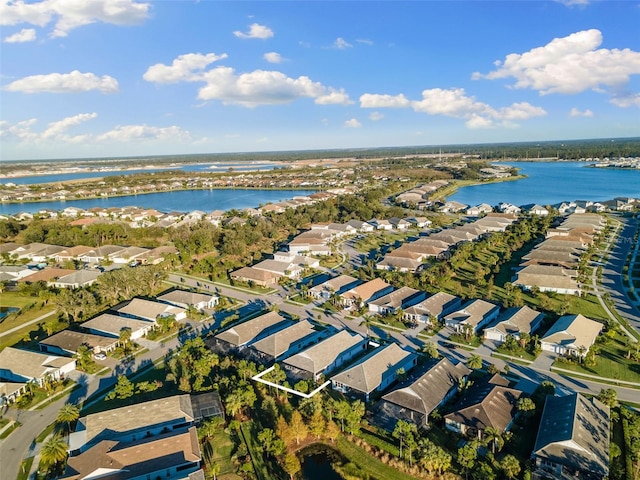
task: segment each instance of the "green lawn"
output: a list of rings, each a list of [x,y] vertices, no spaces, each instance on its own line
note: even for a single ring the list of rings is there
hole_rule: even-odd
[[[29,473],[31,469],[34,459],[34,457],[29,457],[21,462],[21,467],[18,474],[17,480],[27,480],[29,477]]]
[[[373,250],[377,250],[383,246],[387,245],[392,247],[397,241],[404,242],[410,236],[415,235],[415,232],[409,231],[398,232],[400,231],[393,231],[375,232],[367,235],[366,237],[355,242],[354,247],[357,251],[364,253],[368,253]]]
[[[600,352],[597,356],[597,364],[592,366],[569,364],[556,361],[553,366],[583,374],[600,376],[606,378],[614,380],[620,380],[640,383],[640,363],[625,358],[626,352],[621,336],[617,336],[612,340],[605,344],[597,344],[600,348]]]
[[[536,357],[532,354],[527,351],[523,348],[519,346],[513,350],[509,350],[502,345],[501,345],[496,348],[495,352],[499,354],[505,355],[518,358],[521,358],[525,360],[534,361]]]
[[[219,465],[220,469],[219,475],[222,475],[235,473],[235,467],[231,458],[235,447],[228,433],[225,432],[221,427],[216,433],[213,439],[209,440],[203,447],[204,465],[205,471],[211,464],[215,463]]]
[[[338,450],[348,461],[353,463],[359,467],[363,472],[378,480],[415,480],[415,477],[403,473],[390,466],[385,464],[376,458],[367,453],[365,450],[351,442],[343,436],[339,436],[336,446]]]
[[[270,480],[274,477],[270,471],[269,464],[265,463],[264,458],[261,451],[260,451],[256,436],[257,434],[254,422],[251,421],[242,423],[241,428],[246,444],[254,465],[256,477],[259,480]]]

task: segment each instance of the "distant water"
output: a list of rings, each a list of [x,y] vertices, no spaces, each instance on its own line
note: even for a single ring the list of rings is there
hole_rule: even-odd
[[[105,172],[95,171],[84,172],[29,176],[0,178],[0,184],[12,183],[21,185],[27,184],[52,183],[73,180],[108,177],[112,176],[171,171],[220,173],[228,171],[229,167],[236,171],[248,171],[271,170],[281,165],[278,164],[264,163],[255,164],[247,163],[228,163],[191,164],[173,168],[166,166],[154,169],[135,169],[123,171],[109,171]],[[87,168],[95,168],[95,166],[86,165]],[[76,165],[77,168],[82,168],[84,165]]]
[[[269,190],[247,189],[214,189],[212,190],[188,190],[161,192],[141,195],[77,200],[72,200],[64,202],[40,202],[32,203],[0,204],[0,214],[15,214],[21,212],[37,212],[42,209],[60,210],[72,206],[84,209],[95,207],[101,207],[105,208],[133,206],[145,208],[152,208],[165,213],[170,211],[187,212],[198,210],[209,212],[215,210],[224,210],[250,208],[255,208],[262,204],[279,202],[298,196],[306,196],[316,192],[313,190]]]
[[[485,203],[496,205],[501,202],[523,205],[534,203],[550,205],[568,201],[582,200],[601,201],[612,199],[616,197],[640,197],[640,170],[597,168],[588,167],[586,162],[516,162],[507,165],[519,168],[521,173],[528,176],[521,180],[463,187],[447,199],[470,205]]]

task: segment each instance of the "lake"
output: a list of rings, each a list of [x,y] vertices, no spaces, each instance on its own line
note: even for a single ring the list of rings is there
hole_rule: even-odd
[[[145,208],[152,208],[162,212],[176,211],[181,212],[189,212],[195,210],[205,211],[255,208],[262,204],[274,203],[290,199],[296,196],[306,196],[316,192],[315,190],[271,190],[249,189],[214,189],[210,190],[188,190],[161,192],[141,195],[76,200],[9,204],[0,204],[0,214],[7,214],[12,215],[21,212],[37,212],[43,209],[61,210],[70,206],[86,209],[94,207],[101,207],[105,208],[133,206]]]
[[[344,480],[342,476],[337,473],[332,466],[332,463],[343,464],[344,460],[338,452],[322,444],[315,444],[305,448],[300,452],[302,468],[301,476],[303,480]]]
[[[157,168],[145,169],[134,169],[122,171],[92,171],[72,173],[61,173],[42,175],[15,177],[0,177],[0,184],[12,183],[22,185],[28,184],[51,183],[73,180],[108,177],[112,176],[171,171],[221,173],[226,172],[231,168],[235,171],[243,172],[246,171],[269,170],[282,166],[282,164],[268,163],[226,163],[189,164],[174,167],[166,166]],[[86,165],[78,164],[74,167],[81,168],[96,168],[95,165]]]
[[[567,201],[583,200],[600,201],[609,200],[615,197],[640,197],[640,170],[610,169],[588,167],[586,162],[515,162],[506,164],[517,168],[528,178],[515,181],[469,186],[461,188],[447,199],[470,205],[487,203],[493,206],[503,202],[521,205],[536,203],[543,205],[551,205]]]

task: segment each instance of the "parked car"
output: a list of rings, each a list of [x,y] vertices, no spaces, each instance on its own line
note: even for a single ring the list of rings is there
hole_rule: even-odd
[[[108,357],[107,356],[104,352],[99,352],[97,353],[96,353],[92,356],[97,360],[104,360]]]

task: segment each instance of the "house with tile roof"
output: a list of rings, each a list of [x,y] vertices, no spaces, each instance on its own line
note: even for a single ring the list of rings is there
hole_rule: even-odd
[[[573,394],[559,397],[547,395],[532,456],[536,469],[532,478],[539,480],[571,480],[577,478],[588,480],[602,480],[609,477],[610,425],[611,420],[610,409],[595,398],[588,398],[578,393]]]
[[[490,382],[485,382],[478,385],[472,385],[465,394],[453,407],[452,412],[445,416],[445,428],[470,438],[482,439],[484,430],[488,427],[492,427],[502,434],[510,429],[517,414],[516,402],[523,396],[523,392],[503,386],[497,385]]]
[[[605,325],[601,323],[579,314],[577,315],[566,315],[558,319],[540,340],[541,350],[563,355],[585,356],[595,341]]]
[[[512,336],[518,339],[524,333],[531,335],[534,332],[539,328],[544,318],[544,314],[532,309],[527,306],[510,308],[506,310],[500,315],[495,323],[485,329],[484,334],[485,338],[499,342],[505,342],[508,336]]]
[[[383,391],[396,381],[400,371],[409,372],[417,365],[417,356],[413,353],[404,350],[394,342],[386,346],[378,348],[349,368],[331,378],[332,388],[345,394],[356,397],[368,402],[373,393]]]
[[[123,305],[119,306],[114,309],[119,315],[131,318],[137,318],[149,321],[155,323],[158,317],[164,317],[173,315],[177,321],[186,319],[186,309],[161,302],[138,298],[134,298]]]
[[[47,380],[55,380],[63,378],[68,374],[75,370],[76,364],[76,359],[48,354],[10,347],[7,347],[0,352],[0,380],[7,382],[18,383],[24,383],[33,382],[42,386]]]
[[[462,363],[452,363],[448,358],[444,358],[429,366],[425,373],[383,396],[376,408],[375,422],[386,428],[393,429],[397,420],[401,419],[415,424],[419,427],[427,427],[429,423],[429,415],[437,408],[445,403],[456,394],[460,380],[467,377],[472,371]]]
[[[317,328],[307,320],[301,320],[270,335],[255,342],[251,345],[249,350],[253,353],[255,358],[263,363],[270,363],[290,356],[297,353],[327,337],[332,330]]]
[[[226,330],[215,335],[212,341],[207,341],[207,344],[215,351],[226,353],[232,351],[240,351],[247,347],[254,342],[288,326],[290,326],[293,322],[281,316],[278,312],[271,311],[245,321],[233,325]]]
[[[367,342],[365,338],[358,334],[349,332],[345,330],[341,330],[318,343],[284,360],[282,365],[294,378],[318,380],[320,376],[329,374],[349,361],[365,352]]]
[[[471,328],[472,333],[476,334],[485,326],[497,318],[500,311],[500,307],[492,303],[479,299],[475,299],[469,301],[458,310],[444,316],[445,325],[452,328],[459,333],[463,333],[467,328]]]
[[[341,275],[330,279],[329,279],[312,287],[308,290],[308,295],[317,300],[328,300],[335,294],[339,295],[344,292],[362,283],[362,281],[354,277],[347,275]]]
[[[404,311],[404,320],[412,324],[425,323],[434,326],[432,319],[436,322],[440,322],[444,316],[451,312],[460,308],[462,304],[462,300],[458,297],[444,292],[439,292],[425,299],[418,303],[408,307]]]
[[[404,286],[383,296],[369,302],[368,303],[369,312],[376,313],[382,315],[392,314],[400,309],[404,309],[421,301],[426,297],[426,292]]]
[[[351,307],[359,308],[371,301],[376,299],[391,292],[395,288],[380,278],[377,278],[357,286],[340,294],[340,299],[342,306],[346,308]]]

